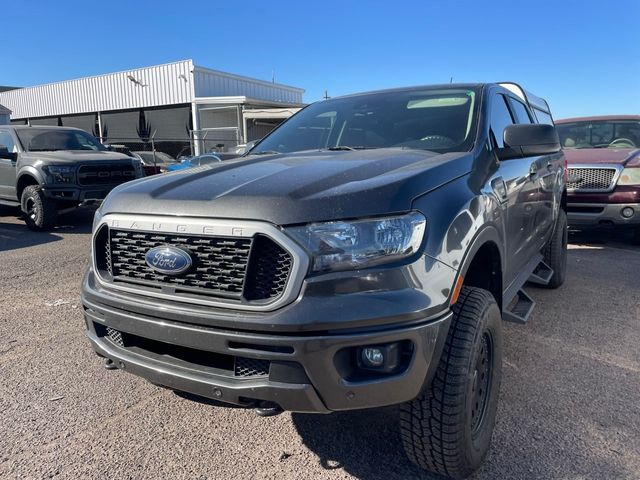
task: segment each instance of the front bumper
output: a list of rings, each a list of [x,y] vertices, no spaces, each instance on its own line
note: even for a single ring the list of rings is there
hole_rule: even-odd
[[[43,189],[45,196],[54,200],[59,201],[82,203],[86,203],[103,200],[111,190],[118,185],[95,185],[97,186],[85,187],[45,186]]]
[[[120,368],[158,384],[236,405],[250,407],[262,402],[272,402],[289,411],[322,413],[385,406],[404,402],[415,398],[432,375],[437,366],[452,315],[448,310],[438,316],[416,321],[415,312],[408,312],[404,320],[396,314],[386,322],[390,327],[384,328],[384,318],[375,327],[336,331],[302,332],[270,332],[243,331],[204,325],[204,321],[187,323],[169,315],[165,308],[123,309],[121,303],[112,301],[90,280],[93,274],[90,270],[84,279],[82,297],[88,337],[96,353],[112,360]],[[360,372],[353,356],[359,346],[385,344],[398,342],[412,346],[401,368],[390,374]],[[226,370],[220,366],[239,359],[267,362],[267,373],[252,377],[238,377],[233,368]],[[114,342],[112,331],[119,332],[124,340]]]
[[[640,203],[572,203],[569,197],[567,205],[567,213],[569,224],[576,226],[611,225],[623,226],[626,225],[640,225]],[[634,213],[630,218],[623,217],[622,212],[624,208],[629,208],[633,209]]]

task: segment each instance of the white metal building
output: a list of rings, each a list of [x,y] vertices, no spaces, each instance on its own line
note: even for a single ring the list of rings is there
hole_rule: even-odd
[[[188,146],[195,154],[213,150],[223,151],[238,144],[262,137],[281,121],[302,107],[302,89],[213,70],[195,65],[191,59],[172,63],[0,92],[0,103],[11,109],[11,123],[39,125],[61,125],[78,127],[92,133],[104,142],[125,144],[134,150],[154,148],[175,155],[183,153]]]
[[[11,110],[1,105],[0,106],[0,125],[9,124],[10,120]]]

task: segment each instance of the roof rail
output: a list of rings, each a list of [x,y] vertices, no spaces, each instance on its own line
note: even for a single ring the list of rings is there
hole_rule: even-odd
[[[531,93],[522,88],[520,85],[514,82],[501,82],[497,84],[505,88],[513,93],[519,97],[524,101],[529,104],[530,107],[540,110],[547,113],[547,114],[551,115],[550,108],[546,100]]]

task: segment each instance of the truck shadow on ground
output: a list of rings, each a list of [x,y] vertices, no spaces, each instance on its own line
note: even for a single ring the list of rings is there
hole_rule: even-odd
[[[598,228],[582,229],[582,230],[570,228],[569,235],[569,243],[574,244],[579,244],[599,246],[606,245],[619,248],[632,249],[640,250],[640,234],[635,234],[631,231],[627,229],[611,228]]]
[[[396,478],[401,479],[419,478],[421,479],[434,478],[407,460],[401,442],[399,431],[399,409],[394,406],[380,409],[334,413],[330,415],[319,415],[292,413],[292,421],[304,444],[319,457],[321,466],[328,470],[343,469],[357,478],[370,480]]]
[[[29,230],[23,220],[21,211],[17,208],[13,208],[4,206],[0,206],[0,252],[5,251],[13,250],[45,244],[58,241],[62,239],[62,234],[86,234],[91,232],[92,221],[95,210],[94,208],[79,209],[75,211],[63,214],[58,219],[58,225],[52,231],[36,232]]]

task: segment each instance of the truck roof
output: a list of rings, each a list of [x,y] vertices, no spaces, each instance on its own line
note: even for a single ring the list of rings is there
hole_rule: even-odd
[[[489,83],[460,83],[438,84],[404,87],[363,92],[345,95],[333,98],[345,98],[371,94],[414,91],[426,89],[468,89],[477,90],[489,85],[496,85],[505,88],[519,97],[533,108],[543,111],[551,115],[551,112],[548,103],[542,98],[535,95],[521,87],[520,85],[514,82],[491,82]]]
[[[6,125],[0,125],[0,129],[38,129],[49,130],[53,129],[64,130],[82,130],[76,127],[62,126],[56,126],[36,125],[32,126],[28,125],[23,125],[10,124]]]
[[[574,117],[562,119],[555,121],[556,124],[580,122],[601,121],[631,120],[636,120],[640,121],[640,115],[605,115],[601,116]]]

